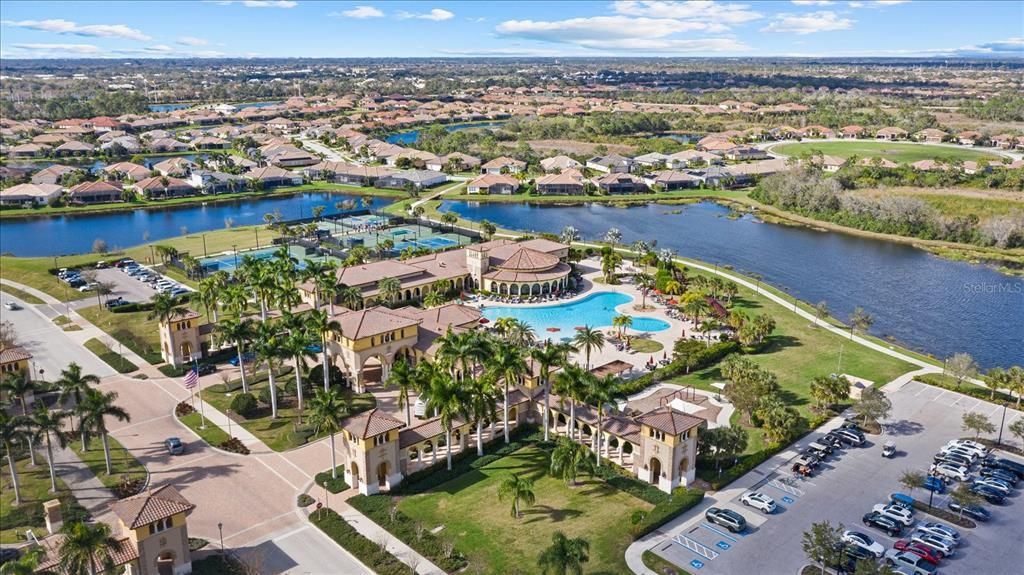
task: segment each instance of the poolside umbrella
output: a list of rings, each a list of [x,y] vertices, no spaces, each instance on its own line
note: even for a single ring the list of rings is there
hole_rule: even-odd
[[[663,353],[663,359],[667,359],[667,351],[666,351],[664,352]]]
[[[486,324],[490,322],[491,321],[487,318],[485,317],[481,317],[479,321],[480,324]]]
[[[659,289],[655,289],[654,292],[654,294],[659,295],[663,294],[661,293],[663,292]]]
[[[556,327],[550,327],[545,330],[553,333],[561,331],[560,330],[560,328]]]
[[[678,304],[677,300],[673,299],[669,299],[666,303],[668,304],[666,305],[676,305]]]

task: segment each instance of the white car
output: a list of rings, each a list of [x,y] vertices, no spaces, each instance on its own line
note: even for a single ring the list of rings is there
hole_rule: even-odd
[[[910,541],[922,544],[939,552],[945,557],[949,557],[954,554],[956,545],[953,541],[937,535],[923,532],[916,531],[910,535]]]
[[[930,472],[936,474],[961,481],[966,481],[968,476],[968,469],[962,466],[958,466],[947,463],[943,463],[939,464],[934,464],[930,466]]]
[[[777,507],[776,502],[770,497],[762,493],[756,492],[748,492],[741,497],[741,503],[746,506],[755,508],[767,514],[773,513]]]
[[[983,457],[988,454],[985,450],[979,449],[969,445],[963,444],[946,444],[941,450],[942,453],[951,452],[959,452],[968,455],[973,459]]]
[[[986,455],[989,453],[989,449],[985,445],[975,441],[967,439],[955,439],[948,442],[947,445],[954,445],[979,451],[981,455]]]
[[[876,504],[872,510],[901,524],[908,528],[914,522],[911,510],[901,506],[890,504]]]
[[[3,306],[8,310],[13,311],[20,309],[22,307],[15,302],[13,301],[6,301],[8,302],[4,302]]]
[[[936,522],[921,522],[916,526],[916,530],[926,533],[931,533],[959,543],[961,536],[960,532],[956,529],[950,526]]]
[[[881,558],[887,549],[880,543],[874,540],[869,536],[864,533],[848,530],[843,533],[842,538],[843,542],[863,549],[873,554],[877,558]]]
[[[77,289],[81,292],[86,292],[95,290],[98,286],[98,282],[90,282],[83,285]]]
[[[413,410],[413,414],[418,418],[427,418],[427,403],[422,398],[418,398],[414,403]]]
[[[953,454],[960,455],[974,463],[979,456],[975,451],[958,446],[946,446],[939,452],[943,454]]]

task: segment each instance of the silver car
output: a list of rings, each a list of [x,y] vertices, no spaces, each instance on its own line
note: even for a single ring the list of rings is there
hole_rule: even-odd
[[[918,531],[916,531],[910,535],[910,541],[922,544],[939,552],[945,557],[951,557],[955,552],[956,546],[955,542],[939,535]]]
[[[776,503],[771,497],[759,492],[748,492],[741,497],[741,503],[746,506],[755,508],[767,514],[773,513],[777,507]]]
[[[931,533],[951,540],[957,543],[959,543],[961,536],[960,532],[956,529],[950,526],[936,522],[922,522],[916,525],[916,530],[927,533]]]

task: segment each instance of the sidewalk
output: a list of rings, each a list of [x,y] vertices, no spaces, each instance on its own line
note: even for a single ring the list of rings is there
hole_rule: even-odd
[[[54,449],[53,453],[55,470],[58,476],[69,488],[80,504],[88,510],[93,517],[97,518],[109,511],[109,504],[117,500],[112,491],[103,485],[90,469],[70,447],[62,449]],[[94,439],[91,443],[91,449],[103,448],[98,445],[99,441]]]

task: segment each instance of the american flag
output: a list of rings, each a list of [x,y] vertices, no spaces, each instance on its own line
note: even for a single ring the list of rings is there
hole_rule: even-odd
[[[184,378],[184,384],[187,389],[194,389],[198,385],[199,381],[199,376],[197,368],[193,367]]]

